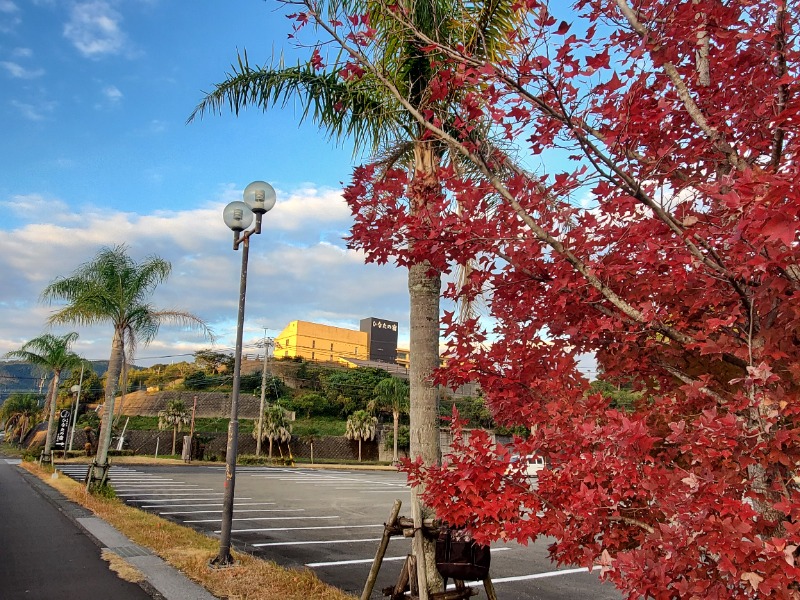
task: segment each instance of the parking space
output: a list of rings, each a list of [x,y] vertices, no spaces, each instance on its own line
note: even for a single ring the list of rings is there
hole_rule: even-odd
[[[313,569],[321,579],[356,595],[361,592],[395,498],[405,502],[400,514],[410,516],[409,492],[404,475],[393,471],[361,471],[342,469],[239,467],[237,472],[232,533],[233,546],[288,567]],[[216,536],[221,528],[224,466],[127,467],[113,466],[110,479],[119,497],[129,504]],[[548,560],[545,540],[525,547],[515,544],[497,544],[492,547],[492,578],[498,593],[505,600],[539,599],[546,600],[589,598],[596,600],[617,600],[622,597],[612,586],[600,583],[596,575],[584,569],[558,569]],[[372,598],[382,598],[380,590],[395,584],[404,558],[410,552],[410,540],[395,536],[391,542]],[[79,481],[85,477],[86,466],[60,464],[59,469]],[[486,598],[481,589],[477,598]]]

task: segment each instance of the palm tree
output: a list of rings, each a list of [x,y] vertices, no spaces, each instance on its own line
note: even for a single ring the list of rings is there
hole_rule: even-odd
[[[276,441],[280,444],[282,442],[288,442],[292,436],[292,427],[291,423],[287,417],[286,412],[279,404],[273,404],[266,407],[263,415],[262,430],[262,440],[269,440],[269,452],[268,457],[271,459],[273,455],[273,442]],[[258,432],[256,428],[253,432],[254,439],[258,439]]]
[[[374,390],[375,395],[374,406],[379,409],[391,409],[393,417],[393,460],[396,464],[398,460],[398,444],[399,422],[400,414],[408,411],[409,393],[409,386],[407,382],[395,377],[389,377],[380,381],[376,386]]]
[[[59,380],[63,371],[73,369],[85,362],[80,356],[70,350],[70,346],[78,339],[78,333],[71,332],[61,336],[50,334],[44,334],[27,342],[18,350],[7,352],[6,357],[21,359],[36,366],[43,371],[52,371],[53,377],[49,385],[45,409],[47,416],[47,430],[43,458],[49,462],[55,417]]]
[[[34,394],[20,394],[16,393],[10,395],[0,407],[0,419],[4,424],[4,428],[8,441],[16,440],[21,443],[25,435],[30,428],[31,421],[40,411],[39,403],[40,397]]]
[[[447,110],[463,91],[453,88],[444,98],[431,89],[436,73],[427,41],[419,38],[415,31],[434,41],[459,41],[467,51],[493,57],[508,50],[505,34],[518,18],[516,3],[506,0],[462,4],[457,0],[402,0],[391,8],[371,0],[346,0],[315,5],[311,13],[319,22],[329,10],[350,14],[368,14],[370,26],[375,29],[375,55],[372,65],[380,65],[382,77],[370,69],[361,77],[348,77],[347,56],[320,71],[314,57],[305,64],[287,68],[280,62],[277,67],[251,68],[246,53],[240,56],[229,77],[202,100],[188,120],[228,105],[235,114],[252,104],[264,110],[296,98],[304,105],[300,121],[310,117],[335,140],[352,139],[355,151],[382,152],[384,167],[403,166],[413,175],[408,191],[410,214],[425,214],[430,198],[440,195],[439,171],[447,155],[447,146],[428,138],[424,128],[395,94],[400,95],[417,114],[432,110],[447,124],[451,120]],[[440,461],[438,395],[431,376],[439,366],[439,340],[441,271],[426,260],[408,265],[410,344],[410,397],[411,459],[421,458],[425,464],[436,464]],[[435,569],[428,569],[428,587],[433,591],[442,587]],[[425,541],[425,563],[433,564],[433,542]],[[405,23],[397,19],[401,12]]]
[[[160,430],[163,430],[172,427],[173,432],[172,447],[171,455],[176,455],[176,444],[177,434],[181,429],[182,425],[188,424],[190,420],[189,412],[184,402],[179,399],[169,400],[165,410],[159,411],[158,415],[159,419],[158,426]]]
[[[387,84],[370,71],[355,79],[341,74],[344,61],[336,62],[323,71],[312,61],[288,68],[281,62],[275,67],[252,68],[244,52],[228,77],[201,101],[190,116],[189,121],[208,112],[219,112],[227,105],[236,114],[248,106],[255,105],[265,111],[276,105],[285,106],[290,99],[299,99],[303,106],[301,121],[310,117],[335,140],[352,139],[354,148],[382,154],[385,167],[403,165],[413,174],[413,183],[408,187],[411,213],[424,212],[428,198],[441,190],[437,174],[448,150],[442,144],[426,138],[424,129],[387,88]],[[505,0],[464,5],[456,0],[401,1],[399,5],[412,27],[398,21],[396,13],[370,0],[346,0],[330,6],[352,14],[369,13],[370,25],[377,30],[375,47],[382,53],[373,63],[382,65],[387,82],[417,111],[434,110],[448,121],[447,109],[462,91],[454,90],[444,98],[431,93],[430,84],[436,76],[429,51],[422,49],[429,44],[417,38],[411,30],[415,29],[433,40],[460,40],[467,50],[493,56],[508,49],[503,34],[517,18],[513,2]],[[439,426],[436,389],[430,376],[439,365],[439,335],[441,272],[426,261],[409,265],[408,284],[410,299],[410,408],[412,436],[411,456],[430,464],[439,462]],[[326,14],[324,3],[314,14]]]
[[[358,461],[362,462],[362,440],[370,440],[374,439],[376,431],[377,419],[365,410],[357,410],[348,417],[346,424],[346,438],[352,440],[354,439],[358,441]]]
[[[202,320],[189,312],[157,309],[148,302],[156,287],[167,279],[171,271],[171,264],[155,255],[138,264],[128,254],[124,244],[111,248],[104,248],[90,261],[78,267],[70,276],[56,279],[42,293],[43,301],[65,300],[67,304],[50,316],[49,323],[72,323],[87,325],[107,322],[113,326],[112,344],[105,386],[105,402],[95,464],[94,478],[103,481],[107,471],[107,455],[110,444],[115,398],[123,365],[126,359],[132,360],[138,342],[147,344],[154,339],[162,323],[173,322],[195,327],[210,335],[210,331]]]

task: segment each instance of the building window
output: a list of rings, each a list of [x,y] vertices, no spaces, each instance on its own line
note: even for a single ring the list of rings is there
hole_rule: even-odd
[[[330,345],[330,351],[332,352],[334,348],[334,344],[332,342]]]
[[[330,358],[330,362],[333,362],[333,356],[331,353]]]
[[[312,349],[316,348],[315,347],[316,341],[314,340],[312,340]]]
[[[354,354],[357,358],[358,354],[358,347],[355,347],[354,350]]]
[[[312,360],[315,360],[315,354],[316,353],[312,352],[311,357]]]

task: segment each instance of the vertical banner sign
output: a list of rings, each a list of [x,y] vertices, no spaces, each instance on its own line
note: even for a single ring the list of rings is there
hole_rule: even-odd
[[[66,442],[70,419],[71,411],[63,408],[60,412],[53,449],[58,450],[64,450],[66,447]]]

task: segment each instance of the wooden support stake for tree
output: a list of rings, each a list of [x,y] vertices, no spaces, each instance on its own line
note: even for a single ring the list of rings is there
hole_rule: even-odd
[[[487,576],[483,581],[484,589],[487,596],[487,600],[498,600],[491,578]]]
[[[417,488],[412,488],[412,515],[414,527],[414,535],[412,544],[413,552],[416,558],[416,571],[419,590],[419,600],[429,600],[427,584],[427,569],[424,551],[424,540],[423,521]]]
[[[408,576],[408,584],[411,598],[419,600],[420,594],[420,590],[418,577],[418,571],[417,567],[418,563],[417,558],[413,555],[409,555],[407,560]],[[421,588],[427,590],[426,584]]]
[[[363,591],[361,596],[361,600],[369,600],[371,594],[379,571],[388,546],[392,531],[396,526],[396,521],[402,504],[401,500],[396,499],[392,508],[389,519],[384,525],[384,529],[380,544],[374,560]]]
[[[390,600],[403,600],[406,588],[409,582],[410,565],[409,564],[412,559],[412,555],[408,555],[401,570],[399,578],[394,587],[388,587],[383,590],[384,595],[390,597]]]

